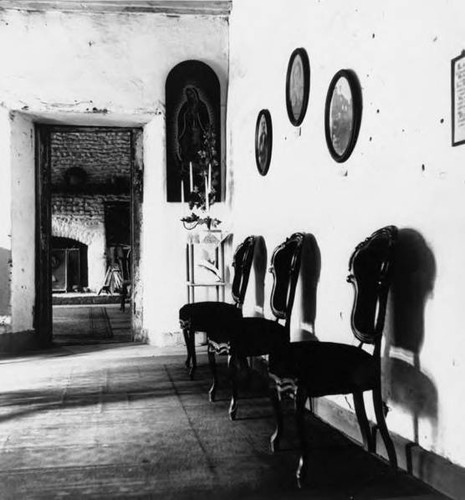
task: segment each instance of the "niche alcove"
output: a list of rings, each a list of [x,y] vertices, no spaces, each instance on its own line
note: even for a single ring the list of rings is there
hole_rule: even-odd
[[[192,190],[193,186],[200,187],[202,181],[200,173],[202,165],[202,156],[199,152],[213,147],[215,151],[212,168],[212,184],[215,194],[215,201],[222,201],[222,180],[223,174],[221,164],[221,110],[220,87],[219,79],[211,67],[201,61],[193,60],[188,60],[180,63],[173,68],[168,75],[165,88],[166,96],[166,136],[167,158],[166,172],[167,184],[167,202],[179,202],[182,198],[182,192],[187,193]]]

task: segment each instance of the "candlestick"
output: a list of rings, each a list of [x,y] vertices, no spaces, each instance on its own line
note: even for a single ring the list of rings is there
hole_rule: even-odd
[[[206,208],[207,216],[209,213],[209,193],[208,184],[206,176],[205,177],[205,198]]]
[[[182,179],[181,182],[181,203],[184,203],[185,201],[184,185],[184,181]]]
[[[190,162],[190,191],[193,192],[193,171],[192,162]]]
[[[208,178],[208,190],[210,194],[211,191],[211,163],[209,163]]]

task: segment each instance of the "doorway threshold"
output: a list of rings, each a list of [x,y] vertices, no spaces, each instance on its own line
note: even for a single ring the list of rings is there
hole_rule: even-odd
[[[107,294],[87,293],[77,293],[56,293],[52,294],[52,306],[65,305],[78,305],[101,304],[119,304],[121,301],[121,294]]]

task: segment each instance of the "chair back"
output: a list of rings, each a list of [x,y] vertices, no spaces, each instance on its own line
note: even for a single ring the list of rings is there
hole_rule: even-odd
[[[235,303],[240,308],[243,304],[248,283],[253,260],[256,238],[253,236],[249,236],[237,247],[233,259],[234,274],[232,284],[232,296]]]
[[[288,322],[292,309],[295,295],[295,291],[300,269],[301,254],[305,233],[298,232],[291,235],[286,241],[275,248],[271,260],[271,266],[270,271],[273,275],[274,279],[270,302],[272,312],[277,319],[281,319]]]
[[[347,279],[354,287],[354,302],[351,317],[351,325],[354,336],[362,343],[376,344],[380,339],[383,332],[388,294],[391,280],[395,244],[397,237],[397,228],[393,226],[387,226],[375,232],[356,247],[349,261],[349,275]]]

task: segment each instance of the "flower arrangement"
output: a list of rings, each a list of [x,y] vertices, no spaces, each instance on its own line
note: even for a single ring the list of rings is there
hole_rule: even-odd
[[[195,228],[198,224],[205,224],[209,230],[210,229],[215,227],[222,222],[219,219],[210,217],[209,215],[202,217],[193,212],[190,215],[186,216],[181,219],[186,229],[191,229]]]
[[[217,187],[220,173],[218,168],[219,164],[217,159],[216,140],[216,135],[211,126],[208,126],[203,133],[202,148],[197,152],[198,161],[189,163],[189,192],[186,200],[184,200],[184,184],[182,184],[182,202],[187,201],[191,213],[181,219],[184,225],[188,229],[192,229],[199,224],[206,224],[209,229],[218,225],[221,221],[215,218],[210,218],[210,207],[216,202]]]

